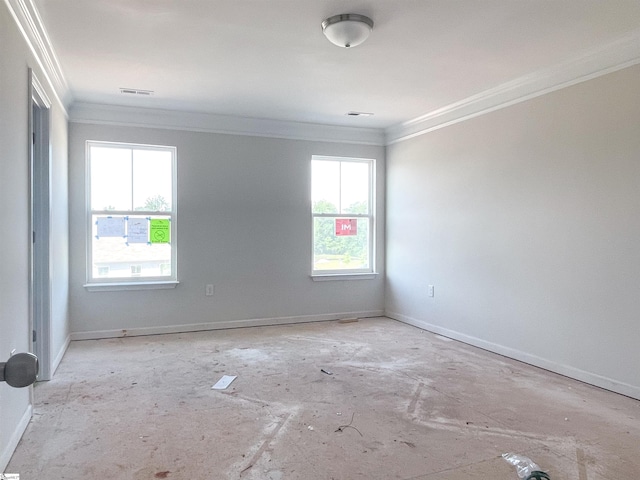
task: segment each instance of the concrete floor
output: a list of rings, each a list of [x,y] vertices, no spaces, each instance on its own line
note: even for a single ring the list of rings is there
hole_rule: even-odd
[[[499,456],[507,451],[528,455],[556,480],[619,480],[637,478],[640,471],[640,402],[525,365],[382,317],[346,324],[334,322],[77,342],[72,343],[53,380],[35,387],[35,415],[6,471],[21,474],[21,480],[68,479],[306,479],[439,479],[518,479],[515,470]],[[226,391],[212,391],[211,387],[223,374],[239,375]]]

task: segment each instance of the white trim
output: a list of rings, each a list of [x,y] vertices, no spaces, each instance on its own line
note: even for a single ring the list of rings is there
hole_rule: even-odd
[[[233,320],[208,323],[162,326],[133,328],[129,329],[75,332],[71,334],[71,340],[87,340],[163,334],[180,333],[261,326],[268,326],[327,321],[331,321],[346,318],[370,318],[383,316],[383,310],[348,312],[325,314],[282,317],[247,319]]]
[[[408,121],[389,127],[385,131],[385,144],[389,145],[402,141],[515,104],[640,63],[640,29],[637,29],[615,40],[555,66],[526,75]]]
[[[168,288],[175,288],[178,282],[177,267],[177,237],[178,233],[177,218],[177,182],[177,146],[150,145],[118,142],[108,142],[88,140],[85,146],[85,181],[86,237],[86,283],[84,287],[90,291],[107,290],[115,291],[122,290],[138,290]],[[171,275],[166,277],[152,276],[138,276],[133,273],[133,264],[131,268],[131,277],[106,281],[102,278],[94,277],[93,270],[93,232],[94,216],[105,215],[133,216],[137,215],[149,217],[169,217],[170,227],[171,265]],[[131,153],[130,165],[133,170],[135,163],[133,153],[137,150],[171,153],[171,185],[172,191],[171,210],[167,212],[145,211],[134,211],[134,180],[132,175],[131,196],[131,210],[122,210],[106,211],[93,209],[91,194],[92,178],[91,163],[91,152],[93,147],[127,150]]]
[[[421,320],[398,313],[388,311],[384,313],[388,317],[424,330],[463,342],[540,368],[568,377],[602,388],[640,400],[640,387],[629,384],[570,366],[558,363],[532,354],[484,340],[426,322]]]
[[[311,275],[312,280],[317,282],[330,281],[359,280],[370,280],[375,279],[378,275],[378,273],[374,272],[372,273],[365,273],[337,274],[315,274]]]
[[[375,195],[375,184],[376,158],[347,157],[320,155],[312,155],[311,160],[309,194],[313,197],[313,162],[336,162],[340,164],[338,183],[339,191],[342,192],[342,163],[358,163],[367,165],[368,195],[368,213],[364,214],[338,213],[314,213],[314,199],[310,197],[311,203],[311,276],[314,281],[333,280],[349,280],[364,274],[375,275],[376,271],[375,254],[376,222],[376,209],[377,203]],[[369,237],[368,246],[369,268],[363,268],[315,270],[315,222],[316,218],[338,219],[343,218],[354,218],[368,220]],[[340,213],[342,209],[342,195],[340,192],[337,208]]]
[[[67,109],[72,100],[72,96],[51,42],[37,9],[31,0],[5,0],[6,5],[23,37],[51,88],[66,117],[68,117]]]
[[[28,73],[29,112],[28,139],[30,233],[29,250],[29,276],[30,330],[35,331],[37,342],[31,341],[31,348],[40,360],[39,380],[49,380],[51,375],[50,337],[51,331],[51,273],[52,269],[51,244],[51,193],[52,189],[50,143],[50,109],[51,103],[35,73],[30,67]]]
[[[81,123],[167,129],[182,131],[229,134],[275,138],[384,146],[384,130],[378,129],[316,124],[269,119],[240,117],[205,113],[134,107],[75,102],[70,110],[70,122]]]
[[[640,29],[636,29],[604,45],[592,49],[578,56],[549,68],[534,72],[407,121],[382,129],[316,124],[268,119],[250,118],[203,113],[81,103],[75,103],[71,109],[71,121],[78,123],[92,123],[244,135],[278,138],[385,146],[405,140],[585,81],[640,63]],[[65,113],[72,100],[72,96],[51,42],[37,9],[32,0],[4,0],[7,6]]]
[[[152,281],[130,282],[125,281],[123,282],[101,283],[91,283],[83,285],[86,290],[90,292],[107,291],[122,291],[145,290],[170,289],[176,288],[179,283],[176,279],[171,281]]]
[[[49,109],[51,108],[51,102],[46,92],[38,78],[31,68],[29,68],[29,77],[32,88],[31,96],[32,100],[37,96],[40,101],[44,105],[38,105],[42,108]]]
[[[29,404],[26,409],[16,428],[9,439],[8,443],[0,454],[0,472],[4,472],[19,442],[28,426],[33,413],[33,408],[31,404]],[[28,387],[32,389],[34,387]]]
[[[54,374],[61,362],[70,344],[71,340],[71,335],[68,335],[65,340],[64,344],[56,356],[52,363],[51,370],[51,378]]]

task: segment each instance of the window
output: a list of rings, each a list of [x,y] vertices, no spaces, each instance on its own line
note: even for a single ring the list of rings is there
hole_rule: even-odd
[[[96,142],[89,141],[87,145],[87,202],[88,236],[87,285],[147,284],[176,283],[176,273],[176,148],[172,147]]]
[[[312,206],[313,228],[313,258],[312,275],[373,273],[373,234],[374,230],[373,199],[373,174],[374,160],[349,158],[312,156]]]

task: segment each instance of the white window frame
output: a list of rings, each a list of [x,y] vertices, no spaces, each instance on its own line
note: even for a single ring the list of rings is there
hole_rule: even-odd
[[[91,291],[128,290],[174,288],[178,284],[177,269],[177,148],[173,146],[153,145],[118,142],[109,142],[88,140],[86,144],[85,159],[85,183],[86,239],[86,283],[84,287]],[[171,212],[116,210],[92,210],[91,199],[91,147],[98,147],[119,148],[131,150],[157,150],[171,153],[172,163],[172,189]],[[170,218],[171,276],[165,276],[102,277],[97,275],[93,277],[93,261],[92,257],[93,225],[92,219],[94,215],[116,216],[126,216],[131,214],[136,215],[157,215]]]
[[[368,164],[368,175],[369,189],[368,196],[369,210],[368,214],[318,213],[313,213],[313,197],[311,200],[311,276],[314,281],[341,280],[372,279],[376,277],[375,253],[376,251],[376,230],[375,213],[376,209],[375,174],[375,167],[376,163],[375,159],[367,158],[348,157],[317,155],[312,155],[311,161],[317,160],[324,161],[333,161],[342,163],[349,162],[364,163]],[[314,228],[315,218],[346,218],[364,218],[368,219],[369,237],[369,268],[361,269],[317,270],[314,268],[315,264],[315,249]],[[312,194],[313,174],[311,169],[310,195]]]

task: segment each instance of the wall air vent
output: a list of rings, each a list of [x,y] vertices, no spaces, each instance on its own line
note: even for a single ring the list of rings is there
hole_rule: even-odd
[[[136,95],[149,96],[153,95],[154,91],[129,88],[120,88],[120,93],[130,95]]]
[[[375,115],[373,113],[363,112],[351,111],[346,114],[347,116],[360,117],[360,116],[365,117],[371,116]]]

